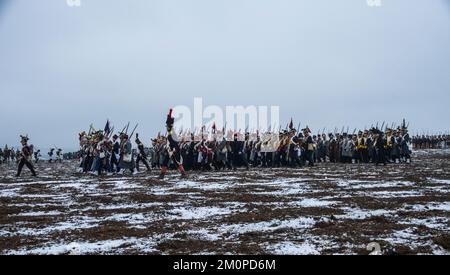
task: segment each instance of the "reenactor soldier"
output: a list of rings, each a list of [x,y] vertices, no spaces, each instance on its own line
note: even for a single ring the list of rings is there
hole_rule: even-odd
[[[366,131],[364,133],[361,131],[359,131],[358,134],[357,139],[356,146],[358,153],[360,162],[367,163],[369,162],[369,154],[367,142],[367,137],[368,135]]]
[[[385,154],[386,146],[386,141],[383,136],[383,132],[377,129],[373,129],[372,132],[374,136],[374,141],[373,145],[375,149],[375,162],[377,166],[382,163],[382,164],[386,165],[387,161],[386,160],[386,152]]]
[[[38,162],[41,156],[39,148],[38,150],[34,152],[34,157],[35,163],[39,163]]]
[[[313,156],[315,149],[315,145],[312,136],[310,135],[311,133],[310,129],[307,127],[302,130],[304,135],[304,140],[305,158],[308,162],[309,166],[314,166],[314,163]]]
[[[54,147],[53,149],[52,147],[48,153],[49,158],[48,162],[51,163],[53,158],[54,151]]]
[[[61,164],[62,160],[62,149],[58,148],[56,151],[56,162],[60,162]]]
[[[181,158],[181,154],[179,144],[176,138],[173,127],[174,123],[174,119],[172,116],[172,109],[170,109],[169,113],[166,120],[167,138],[167,142],[165,147],[165,151],[167,151],[167,155],[163,158],[161,166],[161,171],[159,177],[160,179],[164,179],[166,173],[167,173],[168,168],[170,160],[176,165],[181,174],[182,178],[188,178],[184,168]]]
[[[145,166],[147,168],[147,172],[151,170],[149,163],[147,159],[147,154],[145,151],[145,149],[143,143],[140,141],[138,132],[137,134],[136,132],[136,137],[135,141],[138,147],[138,149],[136,161],[136,169],[139,173],[139,165],[141,161]]]
[[[19,153],[18,160],[18,168],[17,172],[16,177],[19,177],[21,175],[22,169],[24,165],[30,170],[33,176],[37,176],[33,166],[31,162],[32,152],[30,147],[27,143],[29,139],[28,136],[21,136],[21,139],[22,149]]]

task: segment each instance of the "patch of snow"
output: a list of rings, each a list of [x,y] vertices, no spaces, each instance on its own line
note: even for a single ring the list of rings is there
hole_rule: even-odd
[[[50,216],[59,215],[64,214],[58,211],[46,211],[48,212],[43,211],[39,211],[37,212],[25,212],[17,214],[17,216]]]
[[[336,215],[336,218],[341,219],[365,219],[374,216],[390,215],[396,211],[382,209],[370,210],[363,209],[359,208],[353,208],[345,207],[340,209],[347,213],[340,215]]]
[[[21,188],[11,188],[7,189],[4,189],[0,190],[0,197],[17,197],[21,195],[17,192],[20,192]]]
[[[431,218],[427,218],[421,219],[415,218],[401,221],[398,223],[402,224],[406,224],[421,225],[425,226],[429,228],[440,230],[448,230],[450,225],[448,217],[429,217]]]
[[[221,235],[216,233],[211,233],[210,230],[208,230],[203,228],[201,229],[195,230],[191,230],[186,232],[187,234],[192,235],[199,239],[203,240],[214,241],[219,240],[221,239]]]
[[[187,208],[183,207],[181,208],[177,208],[173,210],[172,209],[169,213],[176,216],[175,219],[200,219],[213,218],[217,216],[226,215],[232,213],[232,210],[227,208],[209,207],[197,207]]]
[[[414,205],[412,206],[413,210],[418,211],[425,211],[434,210],[449,211],[450,213],[450,202],[444,202],[440,203],[432,202],[434,203],[430,203],[423,205]]]
[[[74,246],[76,246],[77,254],[95,253],[96,252],[108,251],[114,248],[127,244],[134,242],[135,241],[134,237],[129,239],[121,240],[111,240],[95,242],[91,243],[92,242],[71,243],[67,244],[54,244],[43,247],[26,250],[10,251],[5,254],[21,255],[25,254],[52,255],[57,255],[69,253],[74,250]]]
[[[308,198],[304,199],[300,200],[302,201],[295,202],[291,202],[288,204],[292,206],[309,207],[324,207],[336,204],[338,202],[330,201],[320,200],[313,198]]]
[[[281,220],[283,221],[277,220],[267,221],[255,223],[239,224],[227,225],[220,228],[221,231],[227,232],[235,234],[241,234],[251,232],[261,232],[272,231],[285,228],[302,229],[312,228],[316,222],[311,218],[301,218],[294,219],[288,220]]]
[[[172,189],[172,190],[186,188],[192,188],[204,190],[220,190],[229,188],[231,185],[227,183],[208,183],[204,182],[184,181],[179,181]]]
[[[283,242],[277,244],[266,247],[266,250],[271,253],[278,255],[319,255],[320,253],[314,245],[310,243],[306,242],[300,244],[296,244],[291,242]]]
[[[435,178],[431,179],[432,184],[433,183],[442,184],[450,184],[450,179],[433,179]]]

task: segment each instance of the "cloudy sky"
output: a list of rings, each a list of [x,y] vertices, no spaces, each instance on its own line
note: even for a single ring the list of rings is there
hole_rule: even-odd
[[[347,125],[351,128],[369,126],[377,121],[399,122],[403,117],[410,121],[412,132],[450,130],[450,0],[382,0],[382,7],[369,7],[365,0],[304,0],[81,0],[81,7],[69,7],[65,0],[0,0],[0,144],[18,144],[18,134],[30,134],[32,144],[42,148],[55,145],[70,148],[77,147],[77,133],[88,128],[90,123],[102,128],[108,117],[118,129],[128,121],[140,123],[139,132],[146,140],[163,128],[167,109],[178,104],[192,106],[194,97],[202,97],[205,105],[279,105],[281,119],[287,122],[293,115],[295,124],[300,120],[314,129]]]

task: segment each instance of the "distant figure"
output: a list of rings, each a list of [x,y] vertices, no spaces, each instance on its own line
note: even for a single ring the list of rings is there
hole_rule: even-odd
[[[52,160],[54,152],[54,148],[51,148],[49,152],[48,151],[49,160],[48,160],[50,164],[52,161]]]
[[[5,163],[9,163],[10,154],[10,150],[6,144],[5,147],[3,151],[3,162]]]
[[[61,164],[62,160],[62,149],[58,148],[56,151],[56,162],[60,162]]]
[[[13,162],[16,160],[16,152],[13,147],[12,149],[11,147],[10,154],[10,161]]]
[[[35,163],[39,163],[38,162],[41,156],[40,151],[41,150],[38,150],[34,152],[34,155]]]

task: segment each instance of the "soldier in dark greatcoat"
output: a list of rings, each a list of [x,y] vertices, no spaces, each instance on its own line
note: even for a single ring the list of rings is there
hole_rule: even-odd
[[[27,143],[29,139],[28,138],[27,136],[21,136],[21,139],[22,149],[19,154],[19,159],[18,168],[17,172],[16,177],[20,177],[22,169],[24,165],[30,170],[33,176],[37,176],[33,166],[31,162],[32,155],[32,151],[30,147]]]

